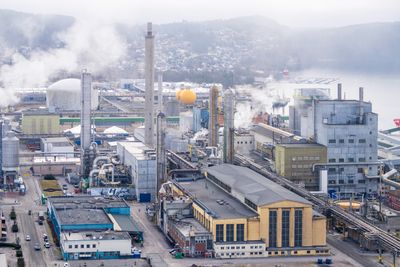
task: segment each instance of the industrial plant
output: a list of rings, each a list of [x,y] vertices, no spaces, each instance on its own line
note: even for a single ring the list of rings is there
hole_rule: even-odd
[[[279,263],[289,256],[329,264],[334,254],[328,240],[333,231],[368,252],[398,256],[400,245],[398,224],[400,220],[400,184],[397,172],[400,168],[400,127],[378,132],[378,114],[373,111],[373,103],[364,100],[364,89],[360,86],[358,99],[345,99],[342,84],[331,81],[314,80],[314,87],[292,83],[293,98],[268,96],[271,101],[269,109],[255,105],[252,90],[259,90],[257,83],[245,89],[216,83],[169,82],[163,80],[163,70],[155,64],[157,35],[149,22],[144,37],[144,79],[122,79],[118,81],[102,81],[89,69],[83,69],[78,77],[62,79],[44,88],[18,91],[23,102],[2,111],[0,148],[2,192],[0,197],[15,206],[24,199],[30,199],[30,206],[24,215],[38,217],[30,221],[47,227],[35,231],[51,237],[44,242],[60,255],[52,252],[52,261],[72,262],[97,261],[107,267],[107,261],[124,260],[156,266],[178,266],[181,259],[186,267],[192,258],[203,259],[213,264],[225,259],[235,260],[276,258]],[[11,240],[9,221],[2,220],[2,241]],[[242,116],[250,116],[249,120],[241,121]],[[337,96],[330,95],[336,90]]]

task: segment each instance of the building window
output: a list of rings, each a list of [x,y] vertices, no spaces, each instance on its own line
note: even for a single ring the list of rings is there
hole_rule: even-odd
[[[227,224],[226,227],[226,240],[227,242],[231,242],[234,241],[234,224]]]
[[[79,247],[84,248],[84,244],[80,244],[82,245]]]
[[[72,245],[69,245],[69,249],[72,249]]]
[[[365,162],[367,160],[364,158],[359,158],[359,162]]]
[[[354,158],[348,158],[348,162],[354,162]]]
[[[216,242],[223,242],[224,240],[224,225],[222,224],[217,224],[216,227]]]
[[[344,162],[344,158],[339,158],[339,162]]]
[[[354,139],[350,139],[349,138],[348,143],[354,143]]]
[[[359,181],[358,179],[358,183],[361,184],[365,184],[365,180],[364,179],[360,179]]]
[[[253,203],[253,202],[246,198],[245,199],[245,204],[246,204],[251,208],[256,211],[257,211],[257,205]]]
[[[334,139],[329,139],[328,143],[332,144],[337,142],[336,141],[335,139]]]
[[[273,247],[272,248],[277,246],[277,233],[276,235],[277,227],[277,211],[275,210],[270,210],[269,213],[269,247]]]
[[[236,241],[244,241],[244,224],[237,224],[236,227]],[[244,248],[243,246],[242,248]]]
[[[366,139],[359,139],[359,143],[366,143]]]
[[[348,182],[349,184],[353,184],[355,182],[351,179],[349,179]]]
[[[332,174],[336,173],[336,168],[328,168],[328,173]]]
[[[78,249],[78,245],[75,245],[75,249]]]
[[[283,210],[282,213],[282,247],[289,247],[289,241],[290,223],[290,210]]]
[[[344,143],[344,139],[339,139],[339,143],[343,144]]]
[[[332,158],[330,160],[329,158],[329,163],[335,163],[336,161],[336,159]]]
[[[364,173],[364,169],[362,168],[358,168],[357,171],[358,169],[358,173]]]
[[[294,245],[297,247],[301,247],[302,245],[302,219],[303,219],[302,215],[302,210],[295,210],[295,219],[294,224],[295,222],[294,229]]]

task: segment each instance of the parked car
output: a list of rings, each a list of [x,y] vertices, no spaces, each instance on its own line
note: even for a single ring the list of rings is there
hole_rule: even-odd
[[[38,220],[38,224],[41,225],[43,225],[43,220]]]
[[[50,248],[50,243],[49,242],[45,242],[44,245],[45,248]]]
[[[69,263],[67,262],[65,262],[63,266],[64,267],[69,267]]]
[[[63,190],[68,190],[68,188],[67,184],[63,184],[62,187]]]
[[[39,243],[35,243],[34,245],[34,249],[37,250],[41,250],[40,244]]]
[[[26,235],[25,241],[26,239],[26,241],[30,241],[31,239],[30,235]]]

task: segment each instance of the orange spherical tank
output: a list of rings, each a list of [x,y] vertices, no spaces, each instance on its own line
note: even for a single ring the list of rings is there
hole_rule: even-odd
[[[193,104],[196,100],[196,94],[193,90],[187,89],[183,90],[182,89],[179,95],[179,100],[184,104],[188,105]]]

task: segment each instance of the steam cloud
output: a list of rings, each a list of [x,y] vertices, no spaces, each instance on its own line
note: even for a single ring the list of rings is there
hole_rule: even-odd
[[[250,97],[250,101],[246,102],[240,102],[236,104],[236,109],[234,121],[235,125],[235,128],[247,128],[251,126],[253,117],[262,112],[270,112],[272,109],[272,104],[273,100],[271,94],[267,88],[262,88],[260,89],[252,87],[244,86],[245,87],[240,87],[236,90],[241,94],[245,94]]]
[[[125,54],[127,45],[121,37],[111,25],[100,25],[85,21],[78,21],[66,31],[58,35],[57,39],[65,45],[61,48],[57,48],[44,51],[34,51],[28,58],[19,53],[14,53],[11,57],[12,65],[2,65],[0,68],[0,81],[2,85],[0,89],[2,97],[0,101],[0,106],[6,106],[16,102],[15,91],[11,88],[32,87],[42,87],[46,85],[51,77],[56,75],[61,72],[76,73],[82,69],[86,69],[92,73],[96,74],[117,63]]]

